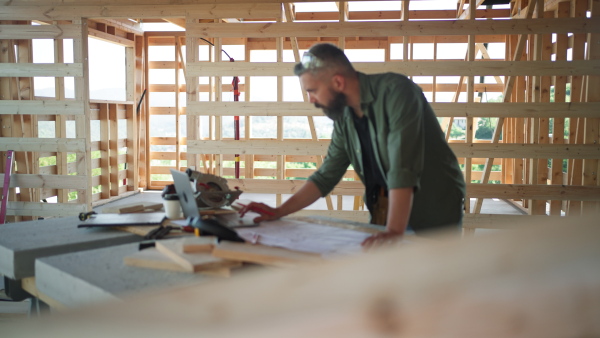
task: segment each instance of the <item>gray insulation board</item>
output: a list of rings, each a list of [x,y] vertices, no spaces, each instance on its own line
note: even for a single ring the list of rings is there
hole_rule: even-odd
[[[42,258],[36,261],[36,287],[42,293],[68,307],[77,307],[93,303],[109,301],[122,298],[128,295],[176,286],[188,285],[211,280],[219,277],[211,277],[199,274],[151,269],[124,265],[123,261],[125,257],[133,254],[138,251],[138,244],[125,244],[113,247],[78,252]]]
[[[117,230],[105,228],[94,228],[78,229],[77,224],[81,223],[77,217],[68,217],[4,224],[0,226],[0,274],[13,279],[19,279],[34,276],[34,263],[37,258],[122,244],[141,241],[141,236]]]

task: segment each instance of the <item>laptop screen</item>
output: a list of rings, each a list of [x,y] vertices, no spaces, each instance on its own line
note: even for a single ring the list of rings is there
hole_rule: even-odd
[[[195,218],[200,216],[195,198],[194,197],[194,193],[192,189],[191,182],[187,174],[173,169],[170,169],[171,173],[173,177],[175,187],[185,218],[191,218],[189,217]]]

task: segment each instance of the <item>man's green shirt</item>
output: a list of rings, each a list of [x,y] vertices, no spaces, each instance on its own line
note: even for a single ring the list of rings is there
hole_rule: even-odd
[[[435,114],[418,86],[404,75],[392,73],[369,75],[358,73],[360,86],[361,109],[368,119],[370,135],[377,164],[386,181],[388,189],[414,187],[415,191],[409,226],[416,231],[431,229],[446,225],[459,223],[462,217],[462,205],[465,194],[465,182],[455,155],[448,146]],[[341,179],[351,163],[361,180],[365,183],[360,141],[355,127],[351,108],[346,107],[342,118],[334,123],[334,129],[327,155],[321,167],[309,178],[319,189],[323,196],[329,194]]]

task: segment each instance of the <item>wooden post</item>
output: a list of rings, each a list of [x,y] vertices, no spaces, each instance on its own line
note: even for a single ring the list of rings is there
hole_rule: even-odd
[[[108,142],[109,148],[108,154],[110,166],[110,173],[109,177],[110,185],[110,193],[111,197],[119,195],[119,181],[118,144],[118,128],[117,105],[111,102],[108,106],[108,136],[109,134]]]
[[[556,76],[553,78],[554,92],[554,103],[564,103],[566,99],[566,90],[567,76]],[[555,61],[567,61],[568,38],[567,34],[556,34],[556,52]],[[563,179],[563,159],[559,159],[553,158],[551,167],[552,173],[551,180],[551,184],[556,185],[562,185],[565,183]],[[564,136],[565,122],[565,118],[554,118],[552,144],[564,144],[565,140]],[[555,16],[560,18],[569,17],[570,4],[567,2],[562,2],[558,4],[558,9],[555,13]],[[563,202],[559,200],[554,200],[550,202],[550,215],[561,216]]]
[[[180,161],[181,157],[181,152],[180,117],[181,112],[180,97],[180,75],[179,77],[180,65],[185,61],[180,58],[180,51],[181,47],[180,42],[178,36],[174,36],[175,43],[174,46],[174,56],[175,64],[174,68],[175,86],[175,124],[176,128],[175,133],[175,170],[181,170],[181,165]]]
[[[475,35],[469,35],[468,39],[467,60],[471,62],[475,60],[476,50],[475,39]],[[473,119],[472,117],[467,117],[466,130],[466,137],[465,142],[468,144],[472,144],[474,140],[473,136],[474,132]],[[467,79],[467,102],[472,104],[474,101],[474,76],[470,75]],[[470,184],[472,180],[472,157],[465,157],[465,179],[466,183]],[[476,6],[475,2],[472,0],[469,4],[469,20],[474,20],[475,16]],[[471,213],[471,208],[470,197],[467,195],[465,199],[465,211],[467,214]],[[474,236],[474,229],[463,229],[463,236]],[[459,82],[459,87],[462,85]],[[486,181],[481,183],[487,183]]]
[[[285,159],[284,155],[278,155],[276,162],[276,178],[280,180],[285,179]],[[276,60],[278,63],[283,62],[283,37],[278,37],[280,38],[276,38]],[[284,118],[280,114],[277,118],[277,141],[283,141],[284,125]],[[276,97],[277,102],[283,102],[283,76],[277,76],[277,99]],[[282,194],[276,194],[276,205],[279,206],[282,204]],[[282,15],[277,18],[277,22],[282,22],[282,18],[283,12]]]
[[[222,101],[222,76],[214,76],[214,101],[218,102]],[[222,62],[222,38],[214,38],[214,62],[218,63]],[[215,122],[214,135],[214,140],[222,140],[222,116],[212,116]],[[223,176],[223,169],[222,165],[223,155],[221,154],[215,154],[214,174],[218,176]],[[221,20],[215,20],[216,23]]]
[[[583,186],[599,186],[598,181],[599,159],[583,159]],[[586,118],[585,122],[584,141],[585,144],[600,144],[600,118]],[[586,98],[586,102],[600,102],[600,75],[588,75],[586,83],[587,87]],[[588,60],[600,60],[600,33],[589,33],[587,42],[588,50]],[[599,202],[585,201],[582,204],[582,214],[587,215],[598,213]],[[591,17],[594,19],[600,19],[600,0],[591,0],[590,5]]]
[[[79,203],[86,205],[87,210],[91,210],[92,181],[91,174],[91,163],[90,159],[91,153],[90,121],[89,78],[88,37],[88,22],[87,19],[75,20],[72,23],[81,25],[81,33],[79,37],[74,40],[74,62],[83,64],[83,77],[75,77],[75,98],[83,103],[84,110],[84,114],[75,116],[76,126],[76,138],[83,139],[85,146],[85,152],[80,153],[76,153],[77,159],[77,175],[86,177],[87,181],[86,190],[77,190],[77,198]]]
[[[244,165],[245,179],[250,179],[254,178],[254,155],[248,153],[245,157]],[[244,98],[246,102],[250,102],[251,78],[250,76],[245,76],[245,93]],[[246,140],[250,139],[250,135],[252,120],[250,116],[244,117],[245,121],[245,131],[244,135]],[[245,62],[250,62],[251,56],[251,50],[247,43],[248,39],[246,37],[245,58]],[[284,3],[283,5],[287,7],[289,5],[293,5],[290,3]]]
[[[188,71],[186,74],[187,107],[198,101],[198,92],[199,78],[196,76],[191,76]],[[187,142],[201,139],[200,138],[200,125],[198,116],[189,114],[187,114],[186,119],[187,127],[186,131]],[[189,37],[186,30],[186,63],[189,65],[198,62],[199,56],[199,47],[197,38]],[[187,151],[186,157],[188,167],[199,171],[200,162],[198,156]],[[186,25],[196,22],[196,18],[189,15],[186,18]],[[204,165],[204,171],[208,173],[208,168]]]
[[[568,185],[582,185],[583,181],[583,160],[579,159],[569,159],[568,176]],[[583,133],[585,118],[571,118],[570,123],[569,144],[583,144]],[[584,60],[585,56],[586,42],[587,38],[586,34],[573,34],[572,60]],[[582,98],[583,90],[584,76],[577,76],[575,75],[571,77],[571,102],[581,102],[586,101]],[[571,6],[571,17],[578,17],[582,18],[586,17],[586,13],[588,8],[588,0],[576,0]],[[581,201],[569,201],[567,214],[570,216],[577,216],[581,215]]]

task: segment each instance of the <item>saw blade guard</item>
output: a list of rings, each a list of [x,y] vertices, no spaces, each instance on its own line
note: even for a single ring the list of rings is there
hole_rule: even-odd
[[[205,207],[218,208],[231,205],[236,199],[238,199],[242,191],[236,188],[233,190],[229,189],[226,179],[212,174],[204,174],[198,171],[195,171],[188,168],[186,173],[192,182],[195,189],[195,197],[198,207]]]

